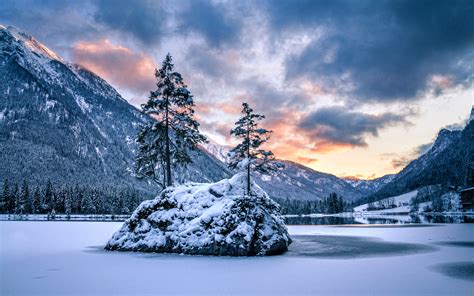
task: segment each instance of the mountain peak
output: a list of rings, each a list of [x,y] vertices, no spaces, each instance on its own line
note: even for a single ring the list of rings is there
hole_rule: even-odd
[[[35,59],[52,60],[63,61],[60,56],[30,35],[26,33],[21,31],[15,27],[2,25],[0,23],[0,54],[5,53],[15,53],[21,52],[24,54],[32,53]]]

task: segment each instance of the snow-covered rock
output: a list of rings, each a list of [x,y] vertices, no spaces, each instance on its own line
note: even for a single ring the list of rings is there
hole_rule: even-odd
[[[115,233],[106,246],[108,250],[179,253],[209,255],[249,256],[256,255],[274,255],[286,252],[291,240],[279,212],[279,207],[256,183],[252,182],[251,198],[245,197],[246,175],[241,173],[229,179],[225,179],[216,183],[190,183],[168,188],[153,200],[146,201],[141,204],[119,230]]]

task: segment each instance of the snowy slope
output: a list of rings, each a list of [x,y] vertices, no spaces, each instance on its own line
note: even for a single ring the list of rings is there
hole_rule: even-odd
[[[149,191],[157,191],[154,187],[136,180],[131,174],[135,144],[134,139],[140,124],[150,120],[129,104],[106,81],[79,65],[69,64],[56,54],[31,36],[11,27],[0,26],[0,76],[2,80],[0,87],[0,165],[0,182],[4,177],[16,182],[27,179],[32,183],[45,184],[48,178],[57,183],[85,184],[107,186],[132,186]],[[196,162],[183,172],[179,172],[179,181],[190,180],[202,182],[219,180],[230,175],[222,163],[204,151],[197,151],[192,158]]]
[[[228,159],[228,154],[231,148],[231,147],[223,145],[218,144],[214,142],[210,139],[208,143],[201,144],[201,147],[220,161],[224,163],[228,163],[229,157]]]
[[[398,206],[396,208],[380,210],[375,211],[371,211],[371,213],[409,213],[410,211],[410,200],[417,195],[418,191],[419,190],[415,190],[404,194],[383,199],[378,202],[382,202],[380,203],[388,202],[389,200],[393,200],[394,204]],[[354,208],[354,212],[360,212],[367,211],[368,204],[364,204]]]

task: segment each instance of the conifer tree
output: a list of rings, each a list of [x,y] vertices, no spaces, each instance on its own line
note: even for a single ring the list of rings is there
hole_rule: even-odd
[[[246,170],[247,176],[247,195],[250,195],[251,189],[251,184],[250,179],[252,170],[262,173],[267,173],[274,170],[275,168],[271,163],[274,159],[274,155],[271,151],[267,151],[261,148],[261,145],[265,144],[270,138],[271,131],[260,127],[259,126],[258,122],[265,118],[265,116],[254,113],[253,109],[246,103],[242,103],[242,116],[235,124],[235,128],[230,131],[231,135],[241,140],[241,142],[229,152],[229,167],[233,169],[238,168]]]
[[[21,188],[20,193],[17,200],[16,209],[16,213],[21,214],[23,214],[27,212],[28,203],[29,199],[29,191],[28,184],[26,180],[24,180]]]
[[[17,183],[15,183],[13,187],[13,189],[7,201],[8,209],[8,213],[14,213],[16,212],[16,208],[17,200],[19,197],[19,188]]]
[[[85,193],[81,202],[81,207],[82,213],[87,214],[92,214],[96,213],[96,209],[93,202],[90,194],[86,193],[86,195]]]
[[[0,202],[0,213],[8,213],[8,202],[10,195],[9,179],[4,179],[3,184],[3,188],[1,197]]]
[[[33,200],[32,213],[34,214],[39,212],[40,210],[41,212],[41,204],[42,206],[41,199],[41,195],[40,190],[38,186],[36,186],[35,189],[33,196]]]
[[[53,187],[51,181],[48,179],[45,191],[44,196],[43,204],[41,206],[43,213],[49,213],[49,211],[53,209],[53,197],[54,199],[53,192]]]
[[[155,72],[157,90],[150,92],[149,101],[141,106],[143,113],[149,115],[155,119],[142,127],[136,140],[139,146],[135,161],[135,173],[138,178],[147,178],[164,187],[173,185],[172,168],[176,165],[186,165],[192,161],[188,152],[196,148],[198,144],[206,142],[206,138],[199,132],[199,124],[194,118],[194,102],[193,97],[183,81],[181,74],[175,71],[171,55],[167,54],[161,68]]]
[[[72,212],[72,193],[69,189],[69,191],[67,191],[65,196],[64,203],[64,210],[66,215],[70,215]]]

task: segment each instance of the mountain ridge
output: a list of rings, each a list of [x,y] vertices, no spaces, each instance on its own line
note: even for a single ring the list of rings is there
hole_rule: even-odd
[[[12,27],[0,26],[0,74],[7,82],[0,85],[0,160],[3,165],[0,169],[0,179],[8,178],[17,182],[27,179],[32,184],[45,184],[47,178],[60,183],[111,186],[135,186],[147,192],[157,193],[157,188],[132,176],[133,156],[136,148],[135,137],[140,126],[151,119],[141,113],[131,105],[111,86],[104,80],[92,72],[79,65],[70,64],[29,35],[22,33]],[[193,153],[196,164],[192,164],[185,173],[178,174],[187,180],[200,182],[220,180],[229,174],[216,159],[202,150]],[[199,170],[198,167],[208,167],[206,171]]]
[[[342,196],[349,201],[353,201],[363,196],[362,192],[355,188],[349,183],[342,179],[334,175],[317,171],[298,163],[288,160],[276,159],[278,169],[276,172],[265,175],[254,173],[253,175],[259,185],[273,197],[277,199],[286,199],[287,196],[292,199],[305,200],[320,200],[327,197],[331,193],[335,192]],[[215,155],[218,159],[222,159],[224,163],[228,161],[227,154],[230,150],[229,146],[217,144],[211,141],[201,147],[210,153]]]
[[[367,200],[372,201],[399,194],[411,191],[424,186],[439,184],[446,186],[458,186],[462,187],[474,185],[474,120],[469,120],[463,130],[451,130],[444,128],[439,131],[436,139],[430,149],[416,159],[412,161],[389,182],[373,194],[367,197]]]

